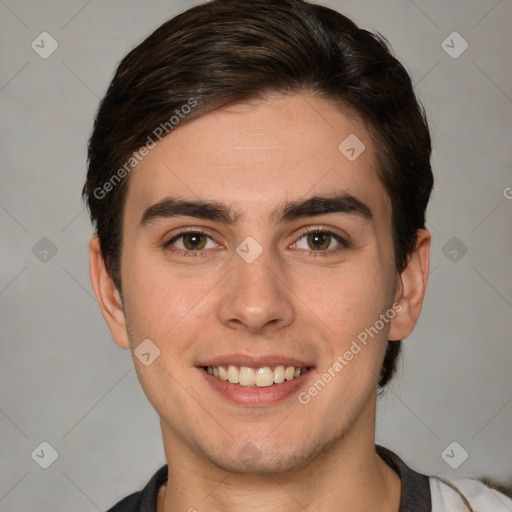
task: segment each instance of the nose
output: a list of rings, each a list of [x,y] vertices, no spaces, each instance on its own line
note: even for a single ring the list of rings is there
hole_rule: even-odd
[[[256,260],[249,263],[239,256],[234,254],[234,268],[229,272],[219,307],[219,316],[222,323],[230,328],[239,329],[245,329],[251,332],[266,332],[280,329],[292,324],[295,318],[295,309],[292,302],[293,294],[286,282],[286,276],[279,269],[278,263],[271,261],[270,253],[264,251]]]

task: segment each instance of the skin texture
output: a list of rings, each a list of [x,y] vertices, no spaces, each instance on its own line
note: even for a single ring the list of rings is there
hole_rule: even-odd
[[[400,491],[399,477],[374,453],[377,382],[388,339],[402,339],[410,334],[420,313],[428,274],[430,234],[419,229],[416,250],[401,275],[395,271],[391,233],[391,205],[375,169],[374,147],[365,125],[353,114],[342,112],[327,100],[298,94],[271,98],[215,111],[176,129],[153,149],[131,174],[124,217],[121,269],[122,299],[105,269],[96,237],[91,240],[91,278],[103,315],[118,346],[134,349],[147,337],[160,349],[160,356],[148,367],[133,359],[144,392],[159,414],[169,471],[168,485],[159,495],[159,511],[169,512],[191,508],[228,511],[255,510],[398,511]],[[271,406],[252,406],[233,403],[211,387],[196,364],[226,354],[289,356],[313,365],[298,391],[305,391],[348,349],[360,333],[398,302],[401,310],[308,404],[299,403],[296,392]],[[191,200],[216,200],[240,212],[235,224],[189,217],[159,218],[140,226],[141,217],[148,207],[170,196]],[[335,192],[351,194],[372,209],[372,220],[353,213],[331,213],[275,223],[282,204],[317,196],[329,196]],[[186,250],[184,237],[166,245],[183,229],[192,227],[207,232],[202,251]],[[349,134],[355,134],[367,147],[355,161],[349,161],[337,148]],[[307,228],[332,232],[348,240],[347,247],[330,238],[321,251],[303,234]],[[257,241],[263,252],[250,264],[236,253],[236,247],[249,235]],[[259,455],[248,465],[238,453],[248,447]]]

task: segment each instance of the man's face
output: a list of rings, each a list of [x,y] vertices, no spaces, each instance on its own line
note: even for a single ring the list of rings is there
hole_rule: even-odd
[[[123,300],[131,349],[148,338],[161,352],[148,367],[135,358],[138,375],[146,395],[160,415],[166,449],[182,449],[226,469],[238,471],[275,471],[292,469],[341,437],[373,431],[375,392],[391,321],[375,323],[393,307],[398,277],[394,269],[390,203],[376,172],[374,147],[363,124],[341,113],[332,103],[310,96],[292,95],[216,111],[175,129],[148,154],[132,173],[125,207],[121,269]],[[365,145],[365,150],[354,160],[357,151],[339,144],[353,134]],[[216,206],[176,210],[170,199]],[[230,381],[258,379],[261,386],[230,383],[219,366],[229,373]],[[286,380],[286,369],[291,366],[305,370],[300,376]],[[329,368],[331,377],[308,392]],[[338,201],[310,203],[312,197],[334,198]],[[214,367],[219,376],[208,374],[207,366]],[[362,331],[367,333],[366,345],[360,341]],[[355,355],[347,361],[347,350]]]

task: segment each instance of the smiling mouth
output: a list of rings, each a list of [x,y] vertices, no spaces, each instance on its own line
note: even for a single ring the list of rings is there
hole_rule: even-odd
[[[209,374],[221,380],[247,387],[268,387],[281,384],[282,382],[293,380],[298,378],[311,369],[311,367],[299,367],[280,365],[274,367],[264,366],[255,368],[246,366],[228,365],[226,366],[203,366],[203,369]]]

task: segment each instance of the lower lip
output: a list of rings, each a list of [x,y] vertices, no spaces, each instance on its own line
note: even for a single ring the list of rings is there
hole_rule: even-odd
[[[207,382],[218,392],[226,398],[238,404],[252,407],[261,406],[266,406],[278,403],[298,391],[299,388],[305,385],[307,380],[313,372],[313,367],[300,376],[291,380],[286,380],[280,384],[275,384],[266,387],[248,386],[243,386],[224,381],[219,378],[209,374],[202,368],[198,368]]]

